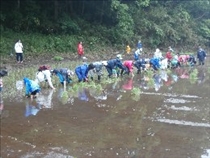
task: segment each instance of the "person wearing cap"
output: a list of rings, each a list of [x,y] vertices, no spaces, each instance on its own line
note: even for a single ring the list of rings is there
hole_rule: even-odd
[[[94,69],[94,67],[93,63],[89,64],[89,65],[85,63],[81,65],[80,65],[75,68],[75,72],[78,78],[78,82],[82,82],[83,81],[84,82],[88,82],[88,72],[93,69]]]
[[[123,65],[121,61],[122,59],[122,55],[120,54],[118,54],[115,59],[112,59],[107,61],[107,65],[105,66],[108,73],[108,77],[111,77],[113,74],[113,69],[117,68],[116,67],[120,69],[121,69],[121,77],[124,69],[124,72],[126,70],[124,65]],[[119,78],[119,73],[118,76]]]
[[[103,76],[102,69],[103,67],[107,65],[107,61],[97,61],[92,63],[94,67],[94,69],[90,70],[89,71],[90,76],[93,81],[93,78],[94,74],[97,74],[98,78],[98,81],[100,81],[102,74]]]
[[[199,64],[198,62],[199,65],[204,65],[205,63],[206,56],[206,52],[199,46],[199,48],[197,52],[197,56]]]
[[[62,84],[63,86],[64,82],[71,83],[72,82],[72,78],[74,74],[75,73],[67,68],[62,68],[60,69],[56,69],[52,70],[52,74],[56,74],[54,75],[58,76],[59,79],[61,84]]]
[[[41,89],[37,82],[34,81],[29,79],[29,78],[24,77],[23,81],[25,88],[25,94],[27,97],[31,97],[32,101],[34,97],[35,99],[38,93],[39,93]]]

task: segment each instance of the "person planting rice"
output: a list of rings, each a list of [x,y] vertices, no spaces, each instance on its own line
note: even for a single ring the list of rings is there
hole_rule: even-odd
[[[75,72],[78,78],[78,82],[83,82],[81,81],[85,82],[88,82],[88,72],[93,69],[94,69],[94,65],[92,63],[88,65],[89,64],[83,63],[85,64],[80,65],[75,68]]]
[[[58,77],[61,84],[63,85],[67,83],[71,83],[72,82],[72,78],[74,74],[74,72],[67,68],[60,68],[62,69],[57,69],[51,70],[52,74],[54,75],[54,74]]]
[[[100,81],[101,77],[103,74],[102,75],[102,70],[103,66],[106,66],[107,65],[107,61],[96,61],[98,62],[94,62],[92,63],[94,67],[91,71],[90,69],[89,72],[87,73],[89,73],[92,80],[93,80],[93,77],[96,72],[97,78],[98,76],[98,81]]]
[[[121,76],[123,72],[123,69],[125,72],[125,68],[121,61],[122,59],[122,58],[121,54],[118,54],[116,58],[117,59],[112,59],[108,61],[106,66],[105,66],[107,70],[108,74],[108,77],[112,77],[113,73],[113,69],[116,67],[119,67],[117,68],[121,69]],[[119,78],[119,73],[118,76]]]
[[[23,80],[23,81],[25,88],[25,93],[26,97],[30,97],[32,100],[37,97],[37,96],[39,93],[41,89],[37,82],[36,82],[25,77]]]
[[[41,65],[43,66],[40,66],[37,73],[36,74],[35,82],[39,83],[38,84],[44,81],[48,82],[49,86],[53,89],[55,89],[55,87],[53,85],[51,77],[50,66],[45,65]]]

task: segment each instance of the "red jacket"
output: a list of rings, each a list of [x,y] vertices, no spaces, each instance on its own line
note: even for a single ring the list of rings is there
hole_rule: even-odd
[[[173,57],[171,53],[172,52],[167,52],[166,54],[166,58],[169,60],[171,60]]]
[[[123,65],[127,67],[129,71],[129,72],[133,72],[133,61],[131,60],[126,60],[128,61],[124,61]]]
[[[83,55],[84,54],[84,50],[82,44],[80,42],[77,47],[77,50],[79,55]]]

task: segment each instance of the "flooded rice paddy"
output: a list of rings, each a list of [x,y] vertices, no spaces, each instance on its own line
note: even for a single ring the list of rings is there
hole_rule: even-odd
[[[125,77],[105,85],[102,90],[83,87],[78,89],[74,94],[69,92],[64,96],[63,88],[59,87],[54,91],[43,87],[41,95],[35,100],[31,101],[21,95],[25,92],[21,92],[13,99],[4,99],[4,106],[1,112],[1,157],[16,158],[84,158],[92,157],[97,158],[210,158],[210,73],[208,69],[197,66],[196,78],[192,79],[189,72],[189,68],[183,68],[175,70],[170,73],[162,71],[150,78],[142,74],[137,75],[133,78]],[[67,89],[72,87],[70,85]]]

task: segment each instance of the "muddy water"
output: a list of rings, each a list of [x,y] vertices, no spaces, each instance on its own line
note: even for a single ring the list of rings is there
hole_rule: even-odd
[[[126,77],[104,87],[104,91],[99,92],[93,89],[83,88],[73,95],[69,94],[68,98],[64,101],[61,97],[63,89],[58,87],[56,91],[43,89],[41,94],[37,100],[31,101],[20,96],[15,99],[4,99],[4,108],[1,114],[1,157],[42,158],[69,158],[73,157],[82,158],[90,157],[99,158],[199,158],[210,158],[210,74],[208,69],[203,70],[200,66],[195,68],[198,70],[197,79],[193,80],[190,77],[189,69],[182,68],[171,73],[167,73],[163,71],[156,75],[151,79],[144,75],[136,75],[133,79]],[[140,95],[132,94],[134,87],[142,90]]]

